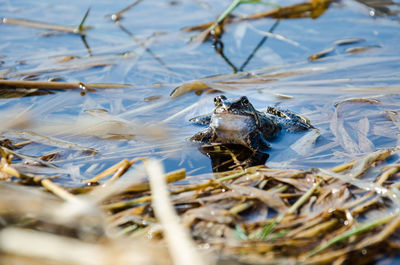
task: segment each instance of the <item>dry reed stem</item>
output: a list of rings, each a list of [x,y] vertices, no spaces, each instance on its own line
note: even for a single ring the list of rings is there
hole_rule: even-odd
[[[62,187],[56,184],[50,180],[48,179],[43,179],[41,182],[42,186],[64,200],[68,202],[75,203],[80,203],[81,201],[78,197],[69,192]]]
[[[166,179],[167,183],[172,183],[177,181],[182,180],[186,178],[186,173],[185,169],[179,169],[174,171],[166,173]],[[126,188],[125,192],[144,192],[150,190],[150,186],[148,181],[144,181],[146,182],[135,183]]]
[[[122,167],[123,168],[129,165],[130,167],[130,161],[127,159],[123,159],[123,160],[112,166],[103,171],[94,177],[88,180],[86,180],[82,183],[86,184],[90,183],[97,182],[102,179],[117,171]]]
[[[335,173],[339,173],[345,171],[347,169],[351,168],[354,164],[354,162],[350,162],[348,163],[347,163],[337,166],[333,168],[331,168],[331,171]]]
[[[120,209],[138,204],[151,201],[152,200],[152,196],[143,196],[141,197],[129,200],[120,201],[115,203],[108,204],[103,206],[103,209],[108,210],[113,210]]]
[[[115,173],[111,178],[111,179],[106,182],[106,185],[110,184],[120,177],[134,164],[138,161],[146,161],[146,158],[142,157],[138,157],[140,158],[136,158],[129,161],[128,159],[124,159],[116,164],[108,168],[89,180],[85,180],[83,183],[87,184],[90,183],[97,182],[102,179],[110,175],[111,174]]]
[[[27,89],[38,88],[38,89],[61,90],[81,90],[94,91],[95,89],[116,88],[129,88],[133,85],[121,84],[103,84],[87,83],[87,84],[80,82],[57,82],[35,81],[13,80],[0,80],[0,89],[26,88]]]
[[[73,264],[91,265],[102,264],[107,264],[103,261],[104,255],[101,247],[94,244],[83,243],[81,240],[73,239],[41,232],[22,229],[8,228],[7,229],[0,231],[0,247],[2,251],[18,255],[26,256],[34,258],[44,258],[60,262],[67,262]]]
[[[382,186],[384,182],[394,174],[398,172],[400,170],[400,166],[396,166],[388,169],[381,174],[376,182],[376,184]]]
[[[1,259],[4,253],[28,258],[28,262],[21,264],[56,264],[91,265],[116,265],[137,264],[144,265],[171,264],[163,248],[144,244],[140,241],[121,241],[115,240],[110,242],[96,243],[90,243],[80,240],[53,234],[25,229],[15,228],[7,228],[0,231],[0,249],[2,250]],[[12,257],[11,261],[16,261]],[[21,263],[11,263],[15,265]],[[152,254],[157,253],[157,255]]]
[[[22,176],[19,171],[14,168],[7,163],[2,164],[1,166],[0,164],[0,168],[1,172],[2,172],[10,176],[16,177],[17,178],[21,178]]]
[[[81,27],[81,31],[79,28],[75,27],[71,27],[59,25],[52,24],[41,22],[29,20],[19,19],[7,18],[3,18],[1,23],[21,26],[30,27],[43,29],[59,31],[76,34],[83,34],[83,30],[89,29],[90,27],[85,26]]]
[[[297,238],[308,237],[312,237],[317,236],[323,232],[329,231],[332,227],[338,223],[338,220],[336,219],[331,219],[324,222],[318,224],[308,229],[295,234],[294,237]]]
[[[167,184],[165,180],[164,170],[160,162],[153,160],[149,160],[144,163],[149,176],[153,198],[152,205],[157,218],[163,227],[164,235],[173,260],[175,265],[185,265],[189,264],[196,265],[201,265],[212,264],[209,257],[207,258],[200,255],[196,250],[194,242],[192,240],[190,235],[180,223],[180,219],[177,215],[174,208],[171,203],[168,192]]]

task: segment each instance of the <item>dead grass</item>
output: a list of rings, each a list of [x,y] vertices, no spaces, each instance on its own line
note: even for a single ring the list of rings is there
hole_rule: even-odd
[[[46,262],[50,264],[160,264],[177,264],[191,260],[200,264],[223,264],[227,263],[246,264],[318,264],[369,263],[395,254],[398,248],[398,229],[400,224],[398,212],[399,162],[399,148],[379,150],[343,165],[331,169],[289,170],[256,167],[238,171],[217,174],[209,180],[196,185],[158,184],[164,179],[170,181],[184,177],[181,173],[163,174],[161,162],[153,160],[138,164],[128,160],[130,176],[151,176],[151,192],[146,179],[139,185],[123,175],[127,172],[126,163],[120,163],[106,170],[102,176],[115,174],[101,186],[93,185],[94,180],[91,186],[71,188],[65,188],[46,177],[20,172],[14,168],[10,153],[2,148],[0,207],[1,226],[0,235],[1,259],[22,264]],[[206,259],[199,256],[212,254],[214,258]],[[176,211],[169,211],[167,218],[165,211],[168,206]],[[181,233],[188,233],[189,237],[176,236]],[[153,207],[156,202],[161,205]]]

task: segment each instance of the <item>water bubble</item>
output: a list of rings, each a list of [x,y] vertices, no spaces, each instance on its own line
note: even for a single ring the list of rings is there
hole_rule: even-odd
[[[369,15],[372,17],[376,16],[375,15],[375,11],[376,10],[372,9],[369,11]]]

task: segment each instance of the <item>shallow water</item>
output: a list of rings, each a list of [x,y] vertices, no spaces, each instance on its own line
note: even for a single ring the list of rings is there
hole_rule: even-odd
[[[48,1],[3,1],[0,5],[0,17],[27,19],[72,26],[78,25],[89,5],[91,9],[86,25],[92,26],[85,39],[90,49],[86,48],[80,36],[55,32],[46,37],[47,30],[0,24],[0,77],[12,80],[26,78],[44,81],[56,77],[68,82],[133,84],[132,88],[98,90],[81,95],[79,91],[62,91],[47,95],[18,98],[5,98],[0,100],[0,107],[3,135],[15,140],[30,139],[35,142],[15,151],[24,155],[38,156],[61,149],[59,157],[53,162],[58,168],[40,168],[27,165],[25,170],[50,174],[61,174],[62,183],[76,185],[125,158],[156,157],[163,160],[167,171],[185,167],[191,176],[211,172],[211,163],[187,138],[202,129],[187,122],[191,117],[210,112],[213,107],[212,99],[216,94],[203,93],[200,97],[191,92],[177,98],[170,98],[170,93],[178,86],[200,79],[216,88],[229,97],[247,96],[257,109],[264,109],[269,105],[287,108],[306,116],[321,134],[314,145],[307,140],[304,147],[294,146],[302,135],[285,135],[271,143],[271,154],[266,166],[300,168],[333,166],[377,149],[399,145],[399,126],[400,56],[398,48],[400,33],[399,17],[394,14],[386,15],[355,1],[336,2],[318,19],[307,18],[282,20],[276,25],[274,37],[269,37],[244,68],[247,74],[232,74],[239,69],[276,21],[270,18],[228,25],[223,37],[224,53],[230,64],[214,51],[211,41],[197,46],[189,41],[197,32],[185,33],[180,29],[213,20],[231,1],[142,1],[125,13],[120,22],[129,34],[117,26],[108,16],[128,6],[126,1],[73,1]],[[6,122],[19,116],[30,121],[17,131],[10,129]],[[270,7],[255,5],[242,5],[236,14],[250,14]],[[330,47],[336,48],[325,57],[310,63],[309,56]],[[354,44],[335,46],[332,42],[349,38],[359,38],[364,40]],[[354,53],[347,49],[360,47],[369,49]],[[88,154],[84,148],[91,148],[99,151],[94,155]],[[395,1],[388,10],[397,11],[399,2]],[[279,1],[283,6],[299,2],[293,1]],[[66,60],[67,56],[75,56],[70,60]]]

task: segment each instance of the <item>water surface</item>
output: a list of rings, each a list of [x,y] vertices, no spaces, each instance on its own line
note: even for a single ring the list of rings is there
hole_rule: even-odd
[[[298,136],[280,137],[271,144],[271,151],[267,166],[286,168],[330,167],[378,149],[399,146],[399,127],[400,55],[398,51],[398,41],[400,36],[399,17],[387,11],[397,12],[399,1],[382,9],[375,9],[356,1],[342,1],[333,3],[321,17],[282,20],[275,25],[274,36],[268,38],[244,67],[244,62],[275,23],[274,19],[247,21],[227,26],[223,38],[225,59],[216,52],[211,42],[196,45],[190,41],[197,33],[184,33],[180,29],[213,20],[231,1],[142,1],[125,13],[120,21],[125,31],[116,25],[108,16],[127,7],[127,1],[71,1],[1,1],[0,6],[0,17],[26,19],[71,26],[77,26],[87,9],[92,7],[86,24],[94,27],[86,31],[85,44],[81,36],[5,24],[0,24],[0,77],[11,80],[30,79],[44,81],[54,77],[69,82],[133,84],[132,88],[98,90],[81,96],[80,91],[63,91],[41,96],[8,98],[6,94],[0,101],[0,110],[3,122],[20,117],[28,118],[30,122],[17,131],[4,125],[2,135],[17,141],[28,139],[35,141],[15,152],[35,157],[54,151],[62,151],[53,164],[59,167],[51,170],[29,166],[27,170],[59,174],[65,184],[78,184],[125,158],[154,157],[162,159],[167,171],[184,167],[191,176],[211,172],[210,160],[186,139],[201,129],[187,122],[191,117],[210,112],[213,107],[212,98],[220,93],[201,94],[189,93],[177,98],[170,98],[170,93],[178,86],[200,79],[216,88],[229,97],[248,96],[257,109],[265,109],[269,105],[291,109],[306,116],[321,133],[315,144],[305,146],[303,152],[292,150]],[[234,13],[241,15],[270,9],[272,7],[256,5],[243,5]],[[330,47],[335,48],[325,57],[310,63],[309,56]],[[350,45],[334,45],[335,40],[363,39]],[[76,144],[68,147],[45,138]],[[278,1],[283,7],[299,1]],[[97,150],[95,155],[83,151],[81,147]],[[243,73],[233,73],[242,67]]]

